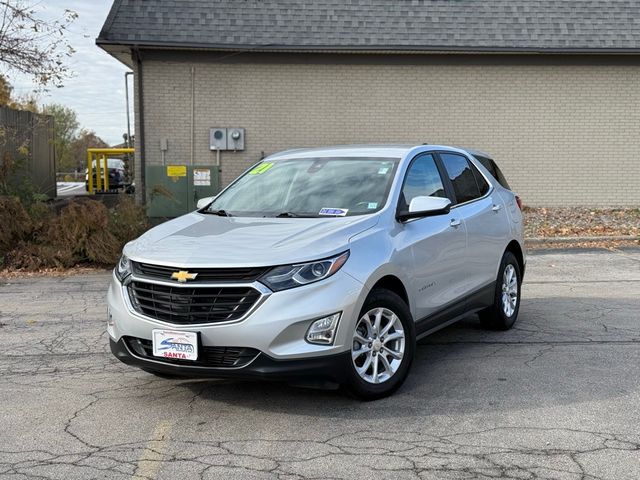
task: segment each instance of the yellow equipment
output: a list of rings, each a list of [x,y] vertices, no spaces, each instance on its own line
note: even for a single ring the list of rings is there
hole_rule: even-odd
[[[88,192],[92,194],[95,193],[95,190],[102,191],[109,191],[108,155],[134,154],[135,150],[134,148],[91,148],[87,150]],[[96,169],[96,185],[94,190],[93,179],[93,163],[95,157]]]

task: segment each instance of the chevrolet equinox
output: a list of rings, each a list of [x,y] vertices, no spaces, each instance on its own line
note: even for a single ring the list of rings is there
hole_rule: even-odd
[[[159,376],[195,376],[299,380],[316,378],[341,384],[355,396],[365,399],[381,398],[393,392],[405,381],[414,355],[417,340],[476,312],[483,326],[494,329],[510,329],[518,316],[525,263],[521,204],[490,155],[471,150],[442,146],[371,145],[292,150],[269,156],[245,172],[217,196],[201,200],[196,211],[157,226],[125,246],[108,290],[108,330],[112,352],[119,360]]]

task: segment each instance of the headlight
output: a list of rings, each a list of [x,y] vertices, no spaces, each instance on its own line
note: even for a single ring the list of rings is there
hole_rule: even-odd
[[[131,264],[129,259],[123,254],[115,268],[115,272],[118,279],[122,282],[131,274]]]
[[[259,279],[260,281],[274,291],[284,290],[315,282],[327,278],[337,272],[344,264],[349,256],[349,250],[334,257],[313,262],[275,267]]]

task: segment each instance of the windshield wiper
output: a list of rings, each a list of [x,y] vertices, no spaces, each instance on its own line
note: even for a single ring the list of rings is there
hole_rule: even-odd
[[[232,215],[224,210],[220,209],[222,210],[205,210],[201,213],[216,215],[218,216],[231,217]]]
[[[275,214],[275,218],[315,218],[314,216],[308,215],[302,215],[291,212],[283,212],[276,215]]]

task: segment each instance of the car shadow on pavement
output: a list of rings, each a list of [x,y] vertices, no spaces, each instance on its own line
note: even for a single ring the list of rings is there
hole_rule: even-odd
[[[324,417],[368,417],[374,409],[378,416],[413,416],[416,410],[427,410],[428,414],[477,413],[508,409],[523,409],[573,403],[589,402],[627,394],[640,388],[640,380],[635,373],[640,362],[640,329],[636,317],[638,300],[632,297],[620,299],[592,298],[563,297],[523,299],[519,321],[509,332],[486,331],[481,327],[475,314],[420,341],[411,371],[405,383],[393,396],[373,402],[360,402],[340,390],[302,388],[277,382],[212,380],[182,381],[179,386],[192,390],[199,399],[214,404],[218,402],[258,410]]]

